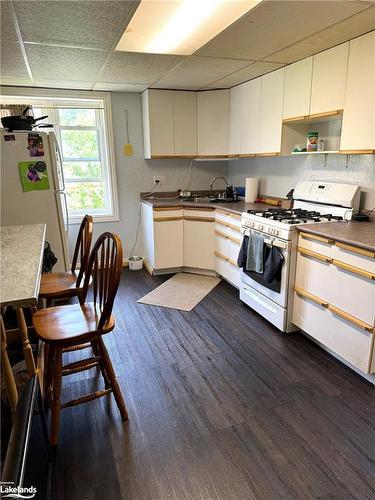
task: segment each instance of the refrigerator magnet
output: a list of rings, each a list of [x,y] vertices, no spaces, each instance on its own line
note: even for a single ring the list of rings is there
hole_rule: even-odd
[[[45,152],[44,151],[43,139],[41,135],[37,133],[29,133],[28,136],[28,144],[27,148],[29,152],[30,157],[39,157],[44,156]]]
[[[50,188],[48,175],[46,163],[43,161],[26,161],[18,163],[22,187],[24,192],[27,192],[37,190],[47,190]]]

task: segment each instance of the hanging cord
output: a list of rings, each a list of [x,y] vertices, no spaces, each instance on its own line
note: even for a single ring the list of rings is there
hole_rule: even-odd
[[[161,183],[157,183],[151,191],[140,196],[139,203],[138,216],[138,220],[136,234],[135,240],[132,248],[130,254],[131,258],[138,242],[140,226],[141,222],[142,214],[142,201],[145,199],[158,191]]]
[[[189,165],[188,173],[184,184],[182,188],[181,187],[181,192],[185,191],[186,188],[189,182],[191,175],[193,163],[195,161],[194,157],[190,162]],[[180,198],[180,193],[172,197],[155,197],[155,199],[170,200],[172,200]],[[147,193],[146,197],[151,195],[152,193],[148,194]]]

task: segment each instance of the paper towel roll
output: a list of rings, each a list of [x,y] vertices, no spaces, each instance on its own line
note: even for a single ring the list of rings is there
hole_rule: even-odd
[[[258,195],[258,178],[246,178],[245,183],[245,202],[249,202],[254,203]]]

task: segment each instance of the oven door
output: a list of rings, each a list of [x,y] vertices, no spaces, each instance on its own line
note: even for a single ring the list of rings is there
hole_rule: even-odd
[[[252,230],[247,230],[243,233],[249,236],[252,233],[260,234],[264,236],[265,240],[265,245],[269,246],[274,245],[280,250],[284,258],[284,261],[278,277],[272,283],[267,283],[263,278],[262,274],[246,271],[242,269],[240,271],[241,281],[259,292],[281,306],[286,308],[287,302],[289,279],[289,270],[290,262],[289,258],[290,252],[290,242],[276,238],[269,237],[268,235]]]

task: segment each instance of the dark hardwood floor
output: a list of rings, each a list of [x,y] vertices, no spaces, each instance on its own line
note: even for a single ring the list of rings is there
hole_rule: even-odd
[[[129,411],[129,424],[123,424],[112,396],[62,411],[56,474],[56,499],[61,500],[106,499],[202,499],[375,499],[375,389],[300,334],[282,335],[268,323],[240,302],[237,291],[223,281],[190,313],[136,303],[138,299],[164,281],[168,277],[151,277],[144,271],[134,273],[125,270],[115,305],[117,328],[105,338]],[[103,385],[96,369],[64,378],[63,399],[69,399]]]

